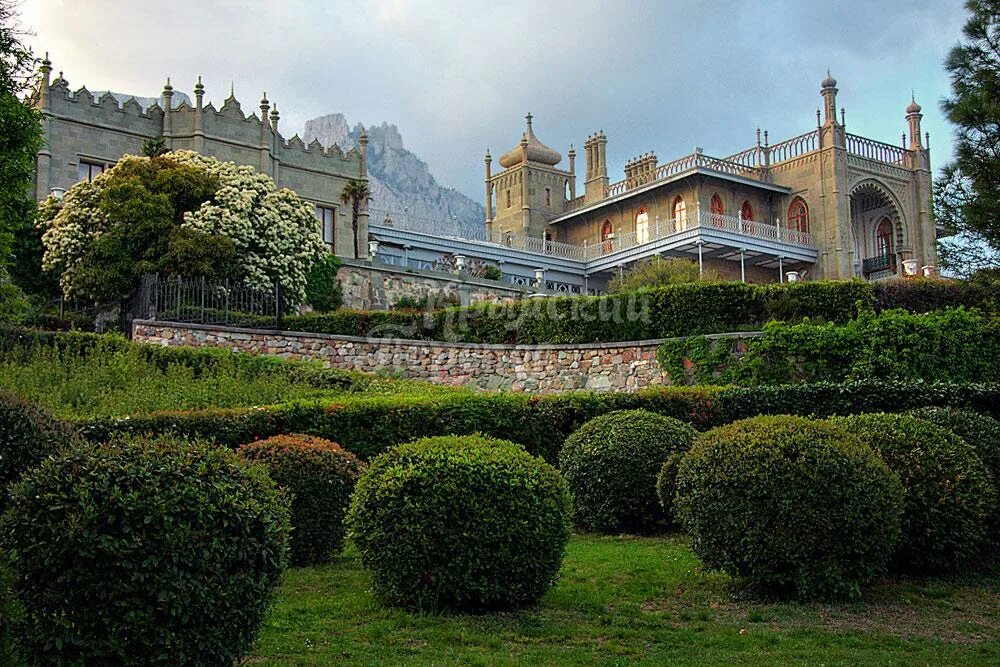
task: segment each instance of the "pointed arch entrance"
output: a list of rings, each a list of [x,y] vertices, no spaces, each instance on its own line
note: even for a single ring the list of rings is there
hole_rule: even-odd
[[[850,191],[851,240],[855,275],[872,281],[897,275],[908,248],[906,229],[898,200],[887,187],[875,180],[871,179],[857,183]]]

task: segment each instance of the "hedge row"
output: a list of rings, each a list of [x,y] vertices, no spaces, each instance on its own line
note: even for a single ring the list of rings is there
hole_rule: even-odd
[[[539,396],[520,394],[482,394],[406,395],[349,398],[337,403],[292,404],[260,408],[158,413],[147,416],[95,419],[79,423],[84,437],[101,442],[118,433],[171,433],[210,439],[230,447],[283,433],[305,433],[331,439],[366,460],[397,444],[425,436],[478,433],[518,442],[530,452],[554,463],[565,438],[589,419],[613,410],[640,408],[686,421],[700,430],[759,414],[794,414],[823,416],[864,412],[897,411],[932,405],[967,407],[1000,417],[1000,384],[932,384],[920,382],[886,381],[752,387],[653,387],[634,393],[573,393]]]
[[[342,335],[510,344],[601,342],[650,339],[755,329],[772,320],[799,321],[806,317],[819,321],[846,322],[862,313],[900,308],[913,312],[926,312],[948,306],[960,305],[998,313],[998,287],[960,281],[919,279],[891,281],[875,284],[859,281],[823,281],[789,284],[753,285],[735,282],[681,284],[599,297],[567,297],[524,300],[507,304],[483,304],[428,312],[343,310],[327,313],[286,317],[286,329]]]
[[[704,336],[665,342],[659,349],[658,358],[660,364],[672,378],[683,378],[696,384],[727,384],[755,385],[798,382],[866,380],[919,378],[931,382],[1000,382],[1000,321],[997,317],[957,308],[916,315],[900,310],[887,311],[877,315],[865,314],[845,324],[803,322],[795,324],[773,322],[765,326],[763,335],[745,339],[709,339]]]

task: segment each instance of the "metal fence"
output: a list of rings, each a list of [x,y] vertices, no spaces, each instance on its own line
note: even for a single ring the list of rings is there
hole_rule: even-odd
[[[148,275],[143,278],[141,287],[136,296],[135,318],[140,319],[253,327],[262,328],[281,328],[288,309],[280,283],[275,283],[265,288],[248,285],[242,282],[214,281],[203,278],[163,278],[157,275]]]

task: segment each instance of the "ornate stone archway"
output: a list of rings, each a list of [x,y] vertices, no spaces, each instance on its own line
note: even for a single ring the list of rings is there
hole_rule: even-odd
[[[874,279],[889,277],[897,273],[904,253],[909,252],[909,234],[900,201],[888,186],[873,178],[865,178],[856,182],[849,190],[851,240],[854,275]],[[877,239],[877,225],[886,218],[891,221],[893,232],[892,256],[884,257],[876,251]]]

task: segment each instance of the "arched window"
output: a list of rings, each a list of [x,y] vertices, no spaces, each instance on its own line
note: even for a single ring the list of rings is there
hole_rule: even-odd
[[[511,193],[510,189],[506,189],[506,208],[510,208],[511,206]]]
[[[609,220],[605,220],[602,224],[600,235],[601,240],[602,252],[610,252],[612,248],[612,238],[613,234],[612,229],[612,224]]]
[[[754,212],[752,206],[748,200],[745,200],[741,207],[741,216],[743,220],[748,221],[754,221]]]
[[[788,211],[788,225],[789,229],[804,233],[808,233],[809,229],[809,217],[807,205],[801,197],[796,197],[792,202]]]
[[[649,218],[647,210],[644,208],[640,208],[635,220],[636,240],[637,244],[645,243],[649,241]]]
[[[892,256],[892,224],[888,217],[883,217],[879,222],[876,228],[875,236],[876,252],[876,257],[883,258],[887,258]]]
[[[721,218],[725,213],[724,205],[721,198],[717,193],[713,193],[710,205],[711,215],[712,213],[711,219],[713,226],[719,227],[723,226],[723,221]]]
[[[567,202],[571,199],[571,192],[569,180],[566,180],[564,184],[564,197]]]
[[[686,228],[686,204],[684,200],[680,195],[674,201],[672,208],[674,222],[678,231]]]

